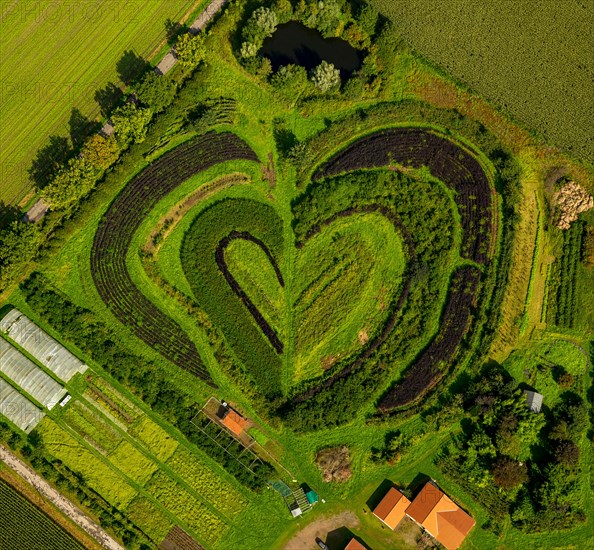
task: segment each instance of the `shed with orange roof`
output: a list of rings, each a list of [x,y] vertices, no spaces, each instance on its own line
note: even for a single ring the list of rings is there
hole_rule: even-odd
[[[244,430],[248,424],[248,420],[232,409],[228,408],[222,420],[223,425],[224,425],[234,434],[239,436]]]
[[[375,516],[388,526],[393,531],[405,516],[406,511],[410,504],[410,500],[394,487],[392,487],[376,507],[373,512]]]

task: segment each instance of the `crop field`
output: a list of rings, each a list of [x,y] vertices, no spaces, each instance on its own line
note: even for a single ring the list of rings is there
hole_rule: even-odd
[[[189,492],[180,487],[177,482],[158,471],[149,482],[146,487],[147,492],[161,504],[170,513],[181,520],[185,524],[203,540],[210,544],[216,543],[229,527],[216,515],[212,512],[197,498]]]
[[[165,44],[167,19],[178,21],[203,2],[195,0],[156,0],[149,3],[88,2],[82,3],[66,0],[58,2],[42,2],[27,0],[14,4],[3,4],[0,22],[4,57],[0,74],[2,114],[0,126],[0,138],[4,144],[0,157],[0,203],[17,204],[32,188],[28,172],[39,149],[49,146],[51,135],[68,141],[70,132],[74,141],[79,141],[100,116],[101,106],[94,97],[110,83],[117,85],[130,78],[141,61],[158,52]]]
[[[129,432],[134,438],[145,446],[151,453],[155,455],[158,460],[165,461],[174,453],[179,444],[176,440],[156,424],[148,418],[144,418],[137,424],[132,427]]]
[[[73,399],[64,407],[54,407],[31,435],[15,434],[15,426],[0,424],[0,440],[70,495],[129,549],[166,548],[172,540],[207,550],[306,547],[316,526],[325,524],[337,539],[349,530],[371,548],[416,547],[421,530],[384,530],[371,512],[391,482],[412,498],[429,476],[477,521],[461,548],[585,548],[594,517],[591,470],[593,307],[591,254],[594,210],[580,215],[568,231],[557,228],[553,217],[565,207],[555,191],[569,179],[589,190],[594,179],[583,151],[585,126],[570,120],[557,125],[546,112],[559,104],[559,94],[541,102],[516,82],[504,105],[526,128],[401,44],[392,27],[360,1],[342,11],[343,2],[254,2],[230,1],[204,36],[187,41],[201,51],[178,50],[180,63],[168,74],[148,77],[135,91],[134,116],[155,105],[150,121],[79,200],[63,209],[58,205],[35,227],[44,246],[32,267],[7,284],[6,301],[63,341],[90,369],[64,385]],[[298,20],[360,52],[363,67],[349,76],[320,66],[308,72],[298,66],[274,71],[257,52],[272,26]],[[436,21],[454,5],[412,2],[417,18],[403,36],[438,48],[447,31],[430,35],[419,23]],[[469,36],[468,50],[483,63],[506,51],[477,50],[473,41],[487,23],[474,21],[479,8],[464,1],[449,34]],[[458,74],[465,60],[450,46],[439,49],[454,76],[481,90],[492,78]],[[547,24],[548,0],[540,14],[522,15],[524,38],[535,38],[530,25]],[[525,389],[543,394],[542,414],[529,409]],[[532,124],[567,153],[555,149],[527,131]],[[511,54],[508,80],[529,61]],[[574,61],[580,56],[581,38],[574,54],[560,41],[559,56]],[[320,501],[309,509],[300,490],[317,492]],[[408,3],[375,1],[395,15]],[[483,8],[486,21],[494,21],[499,0]],[[306,512],[297,521],[290,512],[292,497]],[[493,87],[486,99],[502,102],[501,87]],[[569,21],[579,10],[572,4],[559,20]],[[588,65],[566,69],[571,80]],[[10,260],[0,249],[0,273]],[[545,43],[541,55],[551,55],[553,44]]]
[[[45,419],[39,429],[48,452],[54,457],[60,460],[71,470],[81,473],[89,485],[93,488],[115,507],[124,509],[136,495],[136,490],[123,480],[121,476],[89,449],[82,445],[64,429],[49,419]]]
[[[82,546],[30,502],[4,481],[0,479],[0,504],[2,521],[0,523],[0,548],[26,548],[30,550],[67,550],[82,549]]]
[[[518,2],[499,0],[476,6],[463,0],[372,0],[373,5],[392,20],[398,32],[412,47],[441,68],[508,112],[531,130],[544,135],[546,139],[578,158],[594,162],[594,137],[588,123],[594,116],[592,78],[594,67],[589,38],[594,32],[594,7],[591,2],[569,1],[563,3],[562,10],[555,0],[525,0]]]
[[[244,496],[231,485],[218,476],[207,466],[201,463],[186,449],[180,447],[166,463],[171,468],[177,476],[183,479],[200,495],[212,503],[221,512],[229,517],[233,517],[242,511],[248,503]]]
[[[562,237],[562,243],[560,257],[552,266],[549,282],[549,294],[547,304],[547,311],[548,321],[552,324],[562,328],[573,328],[579,303],[578,295],[579,289],[577,285],[582,249],[582,242],[585,229],[585,223],[577,223],[569,230],[565,231]]]

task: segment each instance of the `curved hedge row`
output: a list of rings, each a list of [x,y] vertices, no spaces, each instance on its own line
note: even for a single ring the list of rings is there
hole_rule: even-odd
[[[403,127],[375,132],[358,140],[339,152],[318,169],[314,176],[314,180],[364,168],[379,168],[395,163],[414,168],[428,167],[432,175],[439,179],[454,190],[456,194],[456,202],[461,216],[463,232],[462,255],[480,264],[487,264],[491,251],[493,224],[492,193],[489,181],[480,164],[470,153],[450,140],[424,129]]]
[[[462,256],[485,266],[490,259],[493,236],[493,195],[488,178],[480,164],[471,154],[451,141],[428,130],[413,128],[394,128],[373,133],[358,140],[336,154],[317,170],[313,180],[319,180],[329,176],[356,170],[383,167],[395,163],[414,168],[428,167],[432,174],[453,189],[462,224]],[[400,384],[393,387],[380,401],[379,408],[385,412],[391,409],[408,405],[417,400],[437,383],[452,364],[459,345],[470,327],[472,313],[479,294],[480,270],[465,266],[454,275],[447,302],[441,319],[439,331],[431,343],[418,357],[408,371]]]
[[[134,235],[152,208],[169,193],[190,177],[221,162],[240,159],[257,161],[256,155],[246,143],[233,134],[218,134],[210,133],[182,145],[162,156],[131,181],[115,199],[100,222],[94,241],[91,256],[91,271],[97,289],[102,299],[118,320],[131,329],[134,334],[170,361],[214,386],[210,375],[203,363],[194,344],[177,323],[158,309],[135,285],[128,271],[126,257]]]
[[[225,246],[234,237],[248,238],[254,242],[265,244],[265,252],[272,261],[278,280],[282,281],[284,245],[283,224],[273,207],[251,199],[224,199],[204,209],[196,218],[185,236],[182,247],[181,259],[183,268],[197,303],[220,329],[244,367],[247,375],[255,382],[259,390],[270,399],[280,393],[280,375],[281,365],[279,353],[283,349],[280,339],[242,289],[234,284],[235,279],[227,269],[222,257]]]

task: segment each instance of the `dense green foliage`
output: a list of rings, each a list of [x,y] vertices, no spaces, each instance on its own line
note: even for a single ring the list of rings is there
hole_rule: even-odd
[[[464,407],[468,412],[469,422],[460,438],[443,455],[437,464],[489,510],[494,528],[498,529],[506,516],[510,516],[514,525],[529,532],[569,528],[584,520],[582,475],[579,448],[588,423],[588,407],[580,395],[572,391],[563,392],[560,403],[550,408],[545,405],[542,413],[534,413],[528,407],[523,390],[496,364],[484,369],[464,393]],[[497,491],[492,484],[501,487],[502,491]]]

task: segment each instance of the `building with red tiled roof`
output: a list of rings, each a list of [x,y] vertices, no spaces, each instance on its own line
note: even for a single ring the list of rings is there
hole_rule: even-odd
[[[344,550],[367,550],[367,548],[362,544],[354,538],[351,538],[351,539],[347,545]]]
[[[394,530],[403,518],[405,517],[406,511],[410,504],[410,500],[394,487],[392,487],[373,511],[373,514],[391,529]]]
[[[248,420],[243,417],[238,413],[231,408],[227,408],[225,415],[222,420],[223,425],[224,425],[234,434],[239,436],[244,430],[248,424]]]
[[[432,482],[428,482],[406,510],[406,514],[413,520],[422,527],[448,550],[456,550],[460,546],[471,529],[475,525],[475,521],[436,486]]]

